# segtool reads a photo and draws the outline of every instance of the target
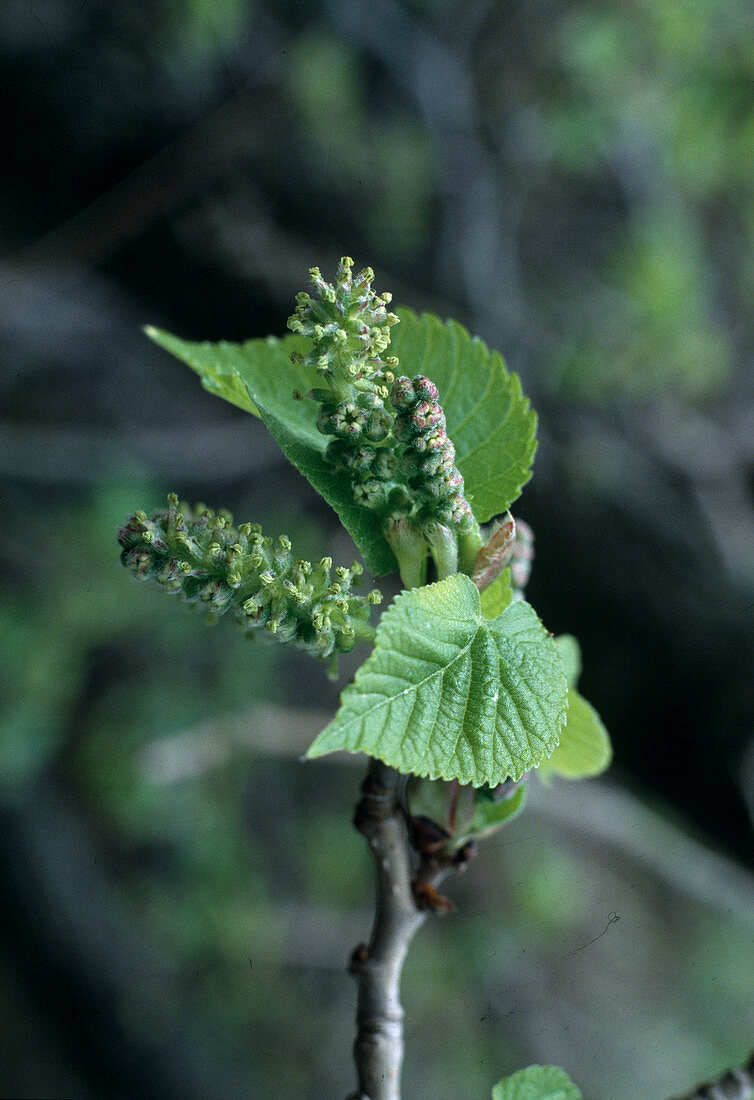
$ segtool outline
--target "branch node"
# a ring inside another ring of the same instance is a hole
[[[349,960],[348,969],[349,973],[354,974],[365,964],[370,960],[370,951],[366,943],[360,943],[352,952]]]

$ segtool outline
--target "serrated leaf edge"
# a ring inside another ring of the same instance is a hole
[[[329,741],[333,734],[347,730],[355,724],[360,724],[377,710],[390,705],[392,701],[402,695],[417,691],[429,681],[438,676],[444,677],[450,668],[470,652],[484,627],[486,637],[494,633],[494,624],[515,605],[510,604],[494,619],[486,619],[481,610],[480,594],[469,578],[464,574],[456,574],[457,578],[463,577],[469,587],[468,591],[476,595],[476,604],[475,615],[477,619],[477,628],[467,643],[442,669],[435,668],[426,677],[415,683],[407,683],[403,690],[390,696],[381,696],[379,701],[367,710],[346,718],[339,717],[343,710],[348,704],[352,693],[367,695],[372,692],[359,693],[359,678],[392,626],[392,618],[385,620],[412,592],[422,591],[426,589],[414,589],[399,594],[383,617],[377,629],[373,653],[357,672],[353,682],[345,688],[341,698],[341,706],[339,712],[312,744],[306,754],[308,759],[334,751],[357,751],[367,752],[367,749],[350,749],[346,746],[331,746],[322,749],[317,747],[327,733]],[[457,769],[422,767],[420,762],[410,769],[410,773],[421,778],[452,780],[458,778],[461,782],[479,786],[488,783],[497,783],[508,777],[516,782],[528,771],[538,767],[547,756],[547,748],[536,763],[523,763],[515,758],[509,750],[512,762],[517,770],[510,771],[505,775],[499,775],[494,772],[483,776],[464,774],[459,774]],[[562,730],[567,718],[567,705],[563,705],[558,720],[558,735]],[[544,739],[539,733],[526,731],[527,741],[535,740],[545,744]],[[381,755],[371,746],[368,751],[391,766],[401,767]],[[498,682],[503,683],[499,672],[500,666],[500,655],[493,643],[493,649],[498,670]],[[527,604],[539,625],[545,629],[533,608]],[[513,702],[522,728],[526,729],[514,700]],[[531,691],[534,699],[538,701],[537,693],[532,689],[528,681],[524,681]],[[459,725],[458,740],[464,725],[463,720]],[[466,618],[458,618],[454,621],[467,624]],[[567,687],[564,675],[561,670],[563,688]],[[401,628],[404,632],[408,627],[402,624]],[[490,752],[493,746],[490,739]],[[474,757],[477,772],[476,762],[477,753]],[[400,656],[405,660],[405,655]],[[431,736],[426,739],[431,741]],[[497,716],[497,706],[495,712]]]

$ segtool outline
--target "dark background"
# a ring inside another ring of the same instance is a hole
[[[409,966],[407,1096],[483,1097],[502,1073],[532,1060],[562,1061],[593,1100],[664,1097],[744,1056],[754,1025],[747,974],[751,975],[754,589],[754,375],[751,368],[754,276],[754,15],[745,0],[578,3],[276,2],[261,0],[7,0],[0,8],[0,244],[2,585],[0,663],[5,699],[0,750],[1,1096],[205,1097],[345,1095],[354,993],[341,971],[347,950],[367,933],[371,869],[348,825],[360,769],[296,759],[336,705],[337,689],[306,657],[253,643],[135,584],[120,567],[114,529],[135,507],[157,507],[170,489],[290,535],[301,555],[353,556],[334,516],[276,450],[259,423],[201,391],[197,379],[142,337],[145,322],[200,340],[281,334],[312,263],[331,276],[342,253],[371,266],[396,303],[456,317],[504,354],[541,416],[536,473],[516,509],[536,530],[537,557],[528,595],[551,630],[577,634],[585,656],[582,688],[612,731],[616,760],[607,782],[548,788],[454,889],[460,914],[425,931]]]

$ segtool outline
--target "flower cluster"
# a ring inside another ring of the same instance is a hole
[[[390,327],[398,322],[398,318],[386,309],[391,299],[389,294],[378,295],[372,290],[373,270],[367,267],[354,277],[352,259],[344,256],[338,265],[335,284],[329,284],[322,277],[318,268],[311,269],[310,274],[317,296],[313,298],[305,292],[298,294],[295,312],[288,322],[290,331],[313,338],[314,346],[304,360],[320,377],[323,387],[312,390],[310,394],[320,405],[318,424],[320,431],[348,444],[379,443],[389,435],[392,417],[385,404],[394,375],[395,360],[381,358],[390,343]]]
[[[289,539],[264,537],[258,525],[244,524],[234,527],[230,513],[223,511],[216,513],[198,504],[194,509],[179,504],[177,496],[170,494],[167,507],[150,515],[138,510],[119,532],[123,563],[141,579],[154,578],[167,590],[189,601],[199,601],[218,616],[230,611],[246,632],[262,629],[266,634],[281,641],[291,641],[319,658],[351,650],[358,638],[371,639],[374,630],[369,624],[371,607],[382,599],[378,590],[364,596],[353,594],[363,569],[358,563],[333,570],[330,557],[315,563],[294,560]]]
[[[322,384],[306,395],[319,403],[318,430],[331,438],[325,454],[336,470],[347,470],[355,502],[381,516],[387,538],[396,555],[405,584],[425,583],[427,553],[431,553],[440,576],[457,570],[461,543],[469,542],[471,550],[462,555],[472,563],[481,544],[477,525],[464,495],[464,481],[454,463],[455,455],[435,385],[427,378],[396,378],[398,358],[383,356],[390,343],[390,329],[399,319],[385,309],[391,295],[377,296],[372,289],[373,272],[368,267],[354,277],[352,260],[345,256],[338,266],[335,284],[326,283],[316,267],[310,272],[316,295],[298,294],[295,314],[288,320],[290,330],[313,339],[313,347],[304,360],[311,374],[316,372]]]
[[[474,527],[474,519],[469,505],[464,496],[464,480],[454,463],[455,449],[447,434],[445,416],[439,402],[438,388],[425,376],[417,376],[413,380],[403,376],[396,379],[391,389],[390,400],[396,414],[393,430],[395,438],[402,446],[401,469],[412,492],[419,522],[435,522],[464,531]]]

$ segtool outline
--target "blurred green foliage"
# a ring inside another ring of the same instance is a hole
[[[260,753],[252,726],[247,741],[228,741],[225,723],[252,705],[273,706],[296,690],[275,646],[242,643],[222,622],[209,631],[204,615],[137,584],[118,564],[113,532],[124,511],[149,496],[150,488],[131,485],[55,509],[49,545],[36,541],[40,561],[57,557],[55,614],[47,616],[22,599],[6,607],[0,657],[15,694],[3,744],[2,801],[19,801],[51,767],[67,777],[103,857],[102,883],[122,927],[132,927],[163,958],[163,968],[145,984],[125,981],[115,1008],[124,1033],[132,1042],[167,1040],[188,1003],[205,1056],[246,1078],[259,1095],[315,1096],[347,1090],[352,991],[343,971],[347,951],[368,931],[371,871],[366,851],[348,822],[359,770],[298,761],[289,746],[305,747],[307,737],[281,729],[280,754]],[[500,840],[488,842],[466,876],[452,886],[460,911],[449,920],[432,922],[418,939],[405,970],[405,997],[408,1022],[407,1095],[483,1095],[498,1072],[544,1055],[566,1063],[591,1096],[626,1100],[669,1093],[718,1065],[739,1060],[751,1027],[747,959],[751,953],[750,930],[737,919],[677,894],[615,850],[586,847],[528,809]],[[1,1012],[24,1000],[11,983]],[[96,951],[120,951],[117,939]],[[289,511],[291,531],[304,523]],[[625,1058],[640,1043],[642,1058]],[[221,1095],[238,1095],[221,1081]]]
[[[524,162],[534,194],[532,217],[556,224],[543,233],[553,252],[534,261],[535,286],[545,298],[529,302],[538,315],[557,308],[559,324],[551,348],[554,375],[570,393],[595,401],[620,392],[634,399],[672,392],[694,399],[722,393],[737,361],[736,330],[742,327],[752,336],[750,300],[753,195],[750,184],[754,161],[754,104],[750,92],[754,66],[751,6],[714,0],[697,4],[634,1],[625,3],[522,6],[515,15],[500,7],[496,33],[488,43],[484,91],[495,126],[502,131],[526,124]],[[590,226],[591,255],[583,256],[566,208],[575,196],[578,207],[571,216]],[[735,256],[723,286],[718,265],[722,251],[733,241]],[[512,67],[503,39],[508,26],[518,55]],[[560,215],[562,240],[552,239]]]
[[[93,847],[80,853],[71,828],[70,857],[92,864],[121,924],[158,949],[164,965],[146,986],[125,978],[116,1006],[126,1036],[170,1034],[177,1021],[194,1014],[199,1054],[240,1070],[245,1091],[218,1077],[217,1094],[318,1098],[347,1092],[354,992],[343,972],[348,951],[368,933],[372,868],[348,821],[360,775],[337,765],[299,762],[296,728],[280,728],[280,753],[228,735],[225,724],[257,706],[334,709],[336,693],[320,671],[236,632],[137,584],[119,565],[115,528],[134,507],[161,503],[167,489],[134,477],[127,443],[144,424],[182,423],[178,397],[196,383],[175,373],[142,415],[145,378],[119,359],[123,329],[80,331],[32,291],[4,372],[7,423],[120,429],[110,489],[61,488],[52,462],[35,477],[33,461],[6,478],[0,676],[4,686],[0,764],[0,804],[30,815],[51,777],[68,791]],[[22,247],[112,186],[261,72],[263,85],[231,157],[220,142],[187,159],[192,188],[154,189],[167,214],[154,231],[143,194],[112,218],[134,234],[105,274],[132,296],[128,325],[151,319],[191,331],[210,311],[218,328],[229,312],[244,337],[251,317],[276,309],[282,333],[293,281],[326,243],[335,256],[355,245],[409,289],[405,301],[465,294],[457,268],[437,252],[460,232],[452,204],[475,180],[448,170],[465,139],[397,85],[387,62],[397,41],[363,50],[318,4],[171,0],[158,4],[52,3],[44,9],[13,0],[0,13],[5,99],[20,106],[5,117],[6,182],[0,188],[7,245]],[[418,1],[395,5],[421,33],[462,54],[468,86],[435,71],[448,110],[463,92],[475,100],[470,166],[481,148],[494,165],[492,203],[506,210],[497,269],[485,284],[489,303],[522,301],[510,329],[525,332],[532,388],[581,404],[679,399],[711,406],[743,385],[754,340],[754,193],[753,8],[743,0],[471,5]],[[696,901],[608,843],[585,842],[532,807],[452,886],[459,913],[425,927],[406,965],[407,1095],[486,1096],[499,1075],[535,1058],[560,1061],[594,1100],[670,1095],[740,1059],[751,1036],[751,927],[736,913]],[[67,1067],[75,1061],[23,982],[42,981],[32,962],[2,959],[0,1087],[9,1094],[90,1096]],[[265,470],[255,484],[233,489],[237,514],[295,538],[305,556],[349,556],[287,482],[265,494]],[[203,239],[191,236],[190,216],[232,193],[256,252],[243,281],[228,255],[209,248],[238,229],[218,215]],[[586,437],[576,457],[578,490],[622,484],[632,457],[606,439]],[[644,631],[604,672],[620,704],[634,700],[648,642]],[[121,945],[103,936],[93,947],[107,962]],[[4,287],[8,304],[21,277],[15,270]],[[74,967],[87,931],[68,951]],[[511,334],[496,318],[503,348]]]
[[[286,81],[312,179],[337,202],[338,198],[359,204],[366,247],[405,264],[428,247],[431,235],[432,198],[436,187],[431,145],[426,131],[404,106],[393,104],[376,116],[371,104],[368,75],[362,58],[341,39],[320,29],[299,35],[294,44]]]
[[[618,394],[637,400],[672,392],[693,401],[725,394],[737,367],[744,337],[754,336],[751,307],[754,201],[750,181],[754,165],[754,106],[750,92],[754,63],[749,44],[753,29],[750,7],[714,0],[696,5],[634,1],[628,4],[494,6],[479,40],[477,84],[485,127],[497,158],[499,197],[522,204],[522,219],[513,239],[503,243],[517,254],[530,328],[537,330],[547,387],[582,400],[601,402]],[[320,27],[298,36],[286,75],[295,117],[309,154],[306,167],[319,187],[356,204],[369,248],[385,262],[406,263],[425,255],[431,246],[433,201],[440,176],[440,154],[417,119],[393,104],[374,117],[368,61],[340,37]],[[723,247],[729,251],[723,284],[720,266]]]

